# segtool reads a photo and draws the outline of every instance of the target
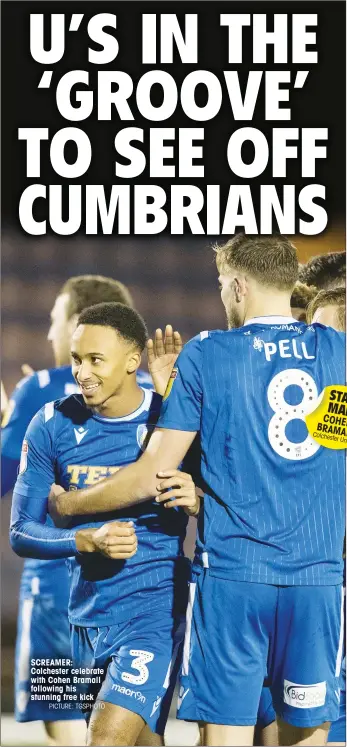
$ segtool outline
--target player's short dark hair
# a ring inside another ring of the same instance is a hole
[[[299,281],[295,285],[292,293],[290,302],[291,308],[299,308],[305,310],[308,305],[317,293],[317,289],[313,286],[309,286]]]
[[[133,303],[132,298],[127,288],[120,282],[112,278],[105,277],[100,275],[82,275],[69,278],[60,290],[60,294],[69,294],[69,302],[67,310],[67,315],[69,319],[75,314],[80,314],[84,309],[96,304],[103,302],[115,302],[120,303],[133,308]]]
[[[78,318],[78,324],[88,325],[105,326],[113,328],[118,334],[128,342],[133,344],[142,352],[145,347],[148,336],[147,329],[144,321],[138,312],[131,308],[120,303],[110,302],[104,302],[92,306],[82,311]]]
[[[338,252],[331,252],[322,255],[311,257],[305,265],[300,269],[299,276],[299,280],[309,286],[313,285],[319,289],[327,289],[344,285],[346,280],[346,255],[344,251]]]
[[[336,306],[336,321],[340,330],[346,330],[346,289],[342,287],[332,289],[324,290],[325,289],[319,291],[310,303],[307,309],[307,319],[308,323],[311,323],[314,315],[318,308],[329,306]]]
[[[275,288],[279,290],[291,290],[298,278],[298,261],[295,247],[287,237],[281,235],[265,236],[253,236],[240,233],[223,245],[215,247],[217,267],[220,273],[228,274],[234,270],[238,270],[249,274],[263,285]]]

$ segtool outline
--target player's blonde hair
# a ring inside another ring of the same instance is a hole
[[[242,234],[238,234],[224,244],[215,246],[217,268],[220,274],[229,274],[233,271],[237,270],[248,274],[257,280],[260,284],[282,290],[292,290],[298,278],[298,260],[295,247],[287,237],[281,235],[267,236],[254,236]]]

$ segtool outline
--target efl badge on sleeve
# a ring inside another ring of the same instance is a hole
[[[27,467],[28,446],[28,442],[24,439],[22,446],[20,462],[19,469],[19,474],[20,474],[24,473]]]
[[[171,392],[174,381],[176,378],[178,373],[178,369],[177,368],[173,368],[166,390],[164,395],[163,400],[164,401],[168,398]]]

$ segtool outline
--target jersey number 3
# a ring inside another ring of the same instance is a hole
[[[309,434],[300,442],[295,443],[289,440],[286,435],[286,426],[295,419],[305,422],[305,416],[313,407],[314,401],[319,396],[314,379],[308,373],[295,369],[289,369],[275,375],[269,385],[267,393],[269,405],[275,413],[269,422],[268,433],[269,442],[276,453],[288,460],[302,460],[311,457],[321,446],[313,440]],[[288,404],[284,397],[284,391],[291,385],[295,385],[301,389],[303,395],[300,403],[294,405]]]
[[[147,680],[149,676],[149,672],[146,664],[150,662],[154,659],[154,654],[148,651],[131,649],[129,652],[131,656],[135,657],[131,663],[131,667],[139,672],[138,676],[124,671],[121,675],[123,681],[136,685],[143,685]]]

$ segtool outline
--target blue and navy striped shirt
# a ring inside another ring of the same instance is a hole
[[[145,447],[147,438],[157,421],[161,404],[161,396],[151,391],[143,389],[143,402],[139,408],[127,416],[116,418],[101,417],[85,406],[82,396],[76,394],[56,402],[47,403],[33,419],[26,433],[19,476],[14,489],[11,529],[11,543],[17,554],[39,558],[68,558],[72,573],[69,618],[72,624],[84,626],[101,626],[117,624],[154,609],[165,609],[177,613],[185,606],[189,568],[189,563],[182,552],[188,516],[180,509],[168,511],[153,499],[122,510],[73,518],[71,529],[56,529],[47,513],[47,499],[51,484],[55,482],[68,490],[88,487],[113,474],[119,469],[137,460]],[[138,541],[138,549],[135,555],[125,561],[109,559],[98,553],[76,553],[75,534],[78,527],[101,527],[106,521],[133,520]]]
[[[2,451],[1,456],[1,492],[2,496],[14,487],[17,477],[23,439],[30,422],[34,416],[46,403],[78,392],[79,388],[72,374],[71,365],[66,365],[58,368],[40,370],[20,381],[11,395],[1,430]],[[34,579],[41,593],[53,593],[58,606],[66,606],[69,592],[69,579],[68,570],[64,559],[44,560],[30,558],[25,560],[21,583],[21,595],[30,593]],[[153,389],[153,385],[150,375],[142,370],[138,370],[137,375],[138,384],[143,387]]]
[[[177,361],[177,373],[168,396],[164,398],[159,427],[201,432],[201,471],[205,486],[204,510],[200,518],[196,566],[209,567],[211,574],[236,580],[283,585],[339,584],[342,580],[342,549],[345,520],[345,450],[333,450],[318,445],[308,433],[304,418],[325,386],[345,384],[345,334],[318,324],[307,326],[287,317],[265,317],[253,319],[241,328],[228,331],[203,332],[186,345]]]

